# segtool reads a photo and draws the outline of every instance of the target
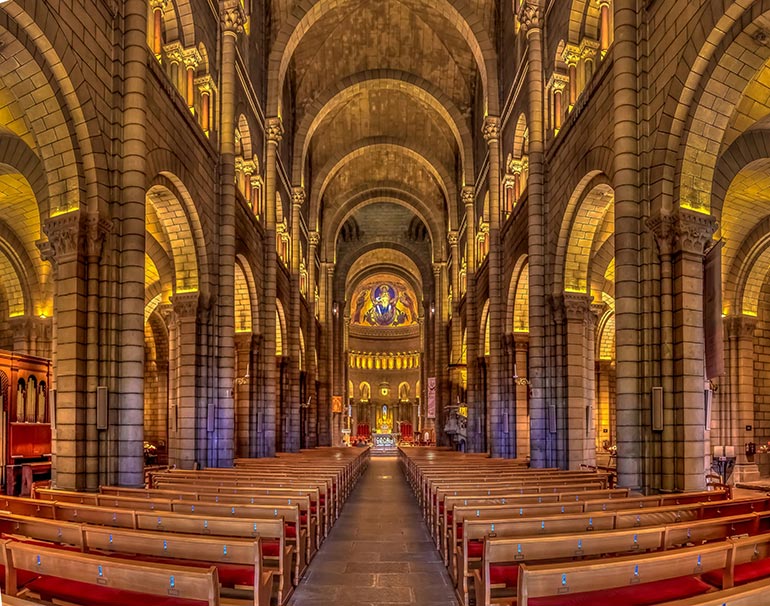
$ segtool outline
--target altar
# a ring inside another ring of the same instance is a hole
[[[372,436],[373,444],[372,454],[389,455],[397,454],[397,440],[395,435],[390,433],[377,433]]]

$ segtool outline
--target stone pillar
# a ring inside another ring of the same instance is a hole
[[[617,458],[618,480],[621,486],[638,489],[643,485],[644,459],[641,416],[640,341],[639,336],[641,299],[639,290],[640,260],[640,209],[638,183],[639,174],[637,72],[637,4],[635,0],[615,0],[616,43],[613,67],[614,92],[613,97],[614,123],[614,165],[613,186],[615,194],[615,256],[617,423]]]
[[[298,452],[301,444],[300,431],[300,358],[301,354],[300,341],[300,328],[301,324],[300,311],[301,303],[300,280],[301,248],[300,243],[301,235],[300,222],[301,210],[306,198],[304,187],[294,187],[292,194],[291,236],[290,291],[291,295],[288,326],[290,351],[289,376],[289,394],[288,401],[282,404],[288,406],[286,434],[284,438],[284,450],[288,452]]]
[[[483,123],[483,136],[488,145],[489,161],[488,181],[489,195],[489,220],[488,273],[489,297],[490,351],[487,374],[489,386],[489,398],[487,414],[490,420],[489,451],[493,457],[509,457],[515,441],[515,431],[510,426],[507,434],[503,434],[503,417],[508,415],[508,406],[503,400],[503,374],[504,362],[503,339],[503,327],[504,305],[502,287],[502,250],[500,234],[501,225],[500,184],[502,176],[499,148],[500,125],[499,118],[488,116]]]
[[[578,81],[577,68],[580,58],[580,49],[576,46],[572,44],[567,44],[563,52],[562,57],[568,68],[568,107],[570,111],[574,106],[577,100],[578,94]]]
[[[192,469],[196,460],[196,454],[198,447],[198,436],[206,432],[207,426],[198,427],[199,416],[211,417],[198,410],[199,406],[203,407],[210,406],[203,398],[199,398],[196,382],[198,377],[197,359],[198,341],[198,315],[199,293],[181,293],[173,296],[171,306],[161,310],[161,314],[165,316],[169,329],[169,431],[168,442],[169,464],[185,469]]]
[[[320,234],[316,231],[311,231],[308,235],[308,291],[307,300],[309,312],[308,332],[306,343],[307,391],[310,401],[308,412],[309,435],[307,437],[307,442],[309,449],[318,446],[319,395],[316,388],[318,374],[316,349],[317,345],[317,316],[318,310],[316,298],[316,252],[320,239]]]
[[[610,21],[610,4],[609,0],[599,0],[600,12],[600,50],[603,57],[609,47],[610,43],[611,26]]]
[[[568,81],[563,75],[554,73],[551,82],[551,87],[553,94],[554,106],[554,130],[556,134],[562,127],[565,113],[564,100],[563,101],[564,94]]]
[[[544,190],[543,141],[543,97],[542,10],[538,0],[523,0],[519,17],[528,42],[528,67],[527,76],[529,141],[528,210],[529,321],[529,379],[531,384],[530,401],[530,447],[532,467],[545,467],[552,458],[553,445],[549,444],[544,388],[546,363],[544,342],[545,334],[545,243],[543,199]]]
[[[214,82],[210,75],[204,75],[194,80],[194,84],[198,87],[201,99],[201,109],[198,122],[206,135],[210,135],[211,121],[211,100],[214,89]]]
[[[333,372],[334,368],[333,359],[333,317],[332,282],[334,271],[334,263],[329,261],[322,261],[319,279],[319,304],[321,312],[321,336],[319,360],[320,364],[319,373],[319,399],[318,412],[319,446],[331,446],[331,407]]]
[[[143,425],[144,399],[144,343],[146,168],[147,146],[146,140],[147,16],[145,0],[127,0],[124,4],[124,87],[123,94],[122,197],[117,216],[116,232],[120,234],[119,256],[120,274],[119,312],[121,321],[116,344],[119,360],[116,370],[119,378],[114,401],[118,403],[117,453],[118,461],[118,484],[125,486],[144,486]]]
[[[591,464],[595,457],[586,461],[587,451],[594,449],[593,440],[589,440],[590,426],[593,422],[593,415],[586,412],[593,405],[588,396],[593,394],[594,375],[593,368],[594,353],[592,348],[593,340],[587,341],[587,329],[590,322],[590,305],[592,297],[584,293],[564,293],[565,319],[566,317],[567,408],[569,437],[567,454],[569,469],[579,469],[581,464]],[[590,361],[591,373],[587,374],[587,361]]]
[[[237,34],[242,32],[245,19],[240,3],[226,1],[221,5],[223,30],[224,35],[222,53],[222,92],[223,96],[222,103],[225,103],[224,97],[226,84],[234,87],[234,82],[225,82],[226,79],[234,78],[235,66],[234,48],[237,41]],[[194,48],[184,49],[183,57],[185,72],[184,96],[189,109],[194,112],[195,96],[195,75],[202,58],[198,50]],[[231,42],[226,41],[231,37]],[[228,63],[229,59],[233,62]]]
[[[168,5],[168,0],[150,0],[150,4],[152,11],[151,46],[153,52],[159,60],[161,56],[162,46],[162,25],[164,13]]]
[[[276,277],[277,267],[276,244],[276,195],[277,173],[277,149],[283,135],[283,127],[280,118],[275,117],[267,119],[266,128],[267,147],[265,167],[266,172],[265,183],[265,232],[263,246],[265,260],[262,304],[263,316],[263,373],[263,391],[260,412],[261,421],[259,425],[257,435],[261,438],[258,452],[261,457],[273,457],[276,449],[276,436],[275,432],[277,406],[276,339],[276,300],[277,292]]]
[[[665,492],[674,491],[674,372],[673,343],[674,339],[673,308],[673,282],[672,253],[674,242],[674,218],[668,213],[659,212],[648,220],[647,226],[654,235],[658,246],[660,270],[660,366],[661,380],[660,385],[663,389],[663,428],[661,433],[660,468],[661,472],[660,487]]]
[[[235,359],[235,187],[234,183],[235,173],[235,96],[236,80],[235,65],[238,34],[242,32],[245,16],[239,0],[225,0],[220,6],[220,17],[223,31],[222,44],[221,96],[220,159],[219,246],[217,317],[219,350],[217,354],[217,371],[216,426],[211,429],[213,460],[206,462],[210,466],[231,467],[233,463],[234,445],[235,406],[234,401]],[[197,51],[185,53],[185,64],[187,68],[188,94],[192,93],[194,71],[200,57]]]
[[[184,96],[185,94],[185,86],[184,79],[180,74],[180,66],[184,64],[184,50],[180,42],[174,41],[164,46],[163,51],[167,61],[169,62],[169,71],[170,77],[179,92]]]
[[[85,322],[86,293],[85,268],[82,246],[81,216],[79,210],[51,217],[45,221],[44,230],[48,238],[48,246],[45,251],[47,259],[52,261],[56,272],[54,304],[54,314],[56,339],[55,382],[57,392],[55,415],[53,466],[53,486],[67,490],[81,490],[85,488],[85,461],[86,447],[84,419],[87,367],[87,348],[80,335]]]
[[[449,231],[448,238],[452,262],[451,281],[452,296],[451,317],[451,364],[452,370],[450,378],[452,388],[450,394],[451,405],[459,404],[462,381],[462,321],[460,315],[460,276],[461,260],[459,252],[459,236],[457,231]]]
[[[528,333],[513,333],[515,358],[514,371],[515,399],[516,448],[515,457],[524,458],[530,455],[530,447],[529,390],[528,369]]]
[[[724,319],[729,344],[730,358],[730,367],[729,371],[731,376],[729,400],[726,404],[729,408],[729,428],[722,428],[722,435],[728,435],[723,444],[734,446],[736,455],[736,465],[733,476],[735,483],[759,480],[759,468],[753,457],[747,458],[745,451],[746,442],[754,442],[754,332],[757,322],[757,317],[740,315]]]
[[[250,332],[236,334],[235,338],[236,356],[236,372],[237,376],[234,382],[234,389],[236,393],[235,430],[236,447],[235,452],[235,457],[248,457],[250,452],[251,395],[254,390],[254,378],[252,371],[253,350],[255,345],[255,336]]]
[[[674,414],[675,490],[701,490],[705,488],[704,444],[705,440],[704,380],[703,287],[703,269],[704,247],[710,240],[716,225],[713,217],[679,207],[675,216],[675,242],[673,258],[674,278],[673,321],[674,329]],[[621,413],[620,403],[623,393],[619,376],[618,381],[618,418]]]
[[[479,391],[478,377],[479,335],[475,281],[476,261],[475,193],[474,188],[466,186],[462,191],[462,201],[465,208],[466,230],[466,288],[465,311],[466,321],[467,401],[468,411],[467,444],[469,452],[481,452],[486,449],[485,440],[485,415],[481,408],[482,397]]]
[[[446,437],[443,430],[446,421],[445,409],[449,395],[448,382],[448,367],[446,330],[448,318],[446,299],[447,295],[446,282],[446,262],[433,263],[434,288],[433,319],[433,333],[432,337],[434,350],[434,363],[436,382],[436,419],[435,424],[437,444],[446,445]]]

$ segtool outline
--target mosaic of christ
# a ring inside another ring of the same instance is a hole
[[[412,292],[403,284],[388,282],[377,282],[364,285],[359,291],[354,300],[351,319],[352,323],[365,326],[394,327],[409,325],[413,324],[416,320],[415,298]]]

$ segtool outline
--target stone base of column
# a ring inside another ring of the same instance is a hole
[[[732,479],[735,484],[739,483],[756,481],[760,481],[760,472],[757,463],[746,463],[744,464],[736,464],[734,470]]]

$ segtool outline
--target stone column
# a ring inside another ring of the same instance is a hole
[[[162,48],[162,25],[164,13],[168,5],[169,0],[150,0],[150,6],[152,10],[152,23],[150,45],[156,57],[160,60]]]
[[[226,0],[220,4],[220,17],[223,31],[222,44],[221,96],[220,159],[219,250],[217,313],[218,335],[217,369],[218,393],[216,405],[216,425],[213,429],[213,460],[206,463],[211,466],[231,467],[233,463],[234,445],[235,406],[234,401],[235,357],[235,192],[234,180],[235,176],[235,94],[236,82],[235,63],[238,34],[242,32],[245,16],[239,0]],[[185,59],[187,70],[188,95],[192,93],[193,76],[199,55],[193,48],[194,53],[186,52]]]
[[[554,73],[549,84],[552,91],[553,99],[553,116],[554,120],[553,125],[555,135],[561,128],[563,123],[564,113],[564,107],[563,98],[565,89],[568,83],[568,80],[560,74]]]
[[[308,423],[310,433],[307,437],[308,448],[313,448],[318,446],[319,395],[317,392],[316,385],[318,374],[316,350],[317,346],[317,324],[316,317],[318,308],[316,298],[316,252],[320,239],[320,235],[317,231],[313,231],[308,234],[308,292],[307,299],[309,311],[308,333],[306,343],[307,393],[311,399],[308,411]]]
[[[86,321],[85,315],[87,286],[84,279],[85,269],[80,211],[74,211],[51,217],[45,221],[44,230],[48,238],[48,246],[45,251],[47,260],[52,261],[56,274],[54,304],[54,314],[56,341],[55,379],[56,395],[53,465],[53,486],[66,490],[81,490],[85,488],[86,472],[86,442],[84,418],[87,368],[87,347],[80,336]]]
[[[235,417],[235,457],[249,457],[249,423],[250,395],[253,378],[250,371],[253,334],[249,332],[235,334],[236,369],[235,367],[236,377],[234,381],[234,395],[236,404]]]
[[[321,312],[321,329],[319,381],[319,399],[318,412],[319,446],[331,446],[331,406],[333,373],[334,369],[333,358],[333,319],[332,282],[334,271],[334,263],[329,261],[322,261],[319,279],[319,304]]]
[[[119,378],[115,396],[119,407],[117,435],[118,483],[124,486],[144,486],[143,429],[144,395],[144,339],[146,168],[147,146],[146,140],[147,14],[145,0],[126,0],[124,11],[124,61],[122,173],[122,198],[117,214],[116,232],[120,234],[119,257],[120,273],[119,312],[121,321],[116,344],[119,360],[116,370]]]
[[[531,385],[530,400],[530,447],[532,467],[545,467],[553,456],[548,453],[554,448],[549,443],[544,388],[546,362],[544,342],[546,305],[545,296],[545,243],[543,199],[544,192],[543,139],[543,113],[542,9],[538,0],[523,0],[519,17],[528,42],[528,64],[527,79],[528,101],[529,149],[528,202],[529,331],[529,378]]]
[[[185,86],[184,79],[180,74],[180,66],[184,64],[184,50],[180,42],[174,41],[164,46],[163,49],[166,59],[169,63],[170,71],[170,78],[181,94],[185,97]]]
[[[478,382],[478,357],[480,349],[479,338],[479,329],[475,288],[476,255],[475,196],[474,188],[466,186],[462,191],[462,201],[465,207],[466,229],[466,289],[465,310],[466,322],[467,398],[468,412],[467,443],[469,452],[480,452],[486,449],[484,436],[485,430],[484,413],[481,409],[481,398]]]
[[[640,343],[639,335],[640,323],[640,235],[641,231],[638,180],[639,173],[637,71],[637,4],[635,0],[615,0],[616,43],[613,62],[614,165],[613,185],[615,196],[615,258],[617,422],[617,458],[618,480],[621,486],[637,489],[643,485],[644,459],[641,418]]]
[[[300,433],[300,384],[300,327],[301,323],[300,312],[301,303],[300,280],[301,248],[300,244],[301,236],[300,222],[301,210],[306,198],[304,187],[295,187],[292,193],[291,236],[290,291],[291,295],[289,315],[289,343],[290,347],[289,380],[289,401],[282,404],[289,407],[287,418],[287,434],[284,440],[286,452],[298,452],[301,444]]]
[[[265,232],[263,246],[265,261],[262,307],[263,313],[263,390],[260,414],[261,422],[257,433],[261,438],[258,452],[261,457],[274,457],[276,446],[277,376],[276,369],[276,300],[277,292],[276,277],[277,267],[276,244],[276,217],[277,149],[283,135],[283,128],[280,118],[275,117],[267,119],[266,128],[267,147],[265,167],[266,172],[265,183]]]
[[[100,341],[100,262],[102,257],[105,239],[112,229],[112,221],[97,214],[89,214],[85,222],[85,249],[87,260],[87,315],[87,351],[88,363],[87,378],[86,445],[86,491],[97,491],[100,483],[100,468],[106,472],[109,466],[101,462],[99,443],[105,437],[104,432],[97,429],[97,388],[100,384]]]
[[[679,207],[674,219],[675,241],[673,258],[674,278],[673,320],[674,330],[674,414],[675,490],[703,490],[705,486],[704,444],[705,440],[704,380],[703,287],[703,263],[705,246],[710,240],[716,225],[713,217]],[[621,413],[620,400],[624,396],[618,377],[618,418]]]
[[[530,442],[529,395],[528,364],[528,333],[513,333],[515,362],[514,368],[515,400],[516,448],[515,457],[524,458],[530,455]]]
[[[446,262],[433,263],[434,289],[433,320],[434,363],[436,382],[436,417],[435,424],[437,444],[446,445],[444,427],[446,420],[444,412],[449,395],[448,384],[448,366],[446,328],[448,318],[446,300],[447,295],[446,282]]]
[[[729,427],[722,429],[722,434],[728,436],[723,443],[735,446],[736,464],[733,478],[736,483],[760,480],[758,464],[752,459],[746,458],[745,449],[746,442],[754,442],[754,332],[757,322],[757,317],[740,315],[724,319],[730,350],[730,372],[732,379],[730,386],[729,401],[725,403],[729,408]]]
[[[578,81],[577,68],[580,58],[580,49],[576,46],[572,44],[567,44],[563,52],[562,57],[568,68],[568,107],[571,112],[577,100],[578,94]]]
[[[234,87],[234,82],[226,82],[226,80],[234,79],[235,65],[234,51],[237,40],[237,34],[242,32],[245,18],[240,2],[231,2],[226,0],[221,6],[221,16],[224,34],[222,52],[222,92],[223,96],[222,103],[224,105],[225,86]],[[202,58],[198,50],[194,48],[184,49],[183,57],[185,72],[184,96],[189,109],[194,112],[195,96],[195,75]],[[232,41],[228,42],[229,37]]]
[[[488,146],[489,160],[488,182],[489,194],[489,222],[488,273],[489,295],[490,349],[488,372],[489,391],[488,414],[490,421],[489,451],[493,457],[510,457],[511,445],[515,443],[515,430],[510,427],[507,435],[503,434],[503,417],[509,413],[507,405],[503,400],[503,372],[504,365],[503,336],[503,326],[504,306],[502,290],[502,250],[500,236],[501,223],[500,186],[502,175],[499,148],[500,122],[498,117],[488,116],[484,122],[482,132]]]
[[[211,125],[211,99],[214,89],[214,82],[210,75],[204,75],[194,80],[194,83],[198,88],[201,98],[201,109],[198,122],[206,135],[209,136]]]
[[[452,262],[451,283],[452,292],[451,327],[451,347],[452,357],[451,362],[453,369],[451,374],[452,390],[450,395],[451,405],[457,405],[462,382],[462,370],[461,366],[462,360],[462,323],[460,315],[460,276],[461,260],[459,252],[459,236],[457,231],[449,231],[448,238]]]
[[[199,297],[198,293],[182,293],[172,296],[172,306],[160,311],[165,316],[169,327],[169,433],[168,439],[169,464],[185,469],[192,469],[196,460],[196,454],[198,447],[198,436],[206,432],[207,426],[199,427],[198,419],[203,411],[198,410],[199,406],[204,407],[208,404],[198,394],[196,383],[198,375],[197,361],[198,339],[198,315]]]
[[[592,297],[584,293],[564,293],[565,316],[566,320],[567,408],[569,437],[567,458],[570,469],[579,469],[582,463],[591,464],[586,458],[586,451],[594,447],[593,442],[589,440],[589,425],[593,422],[592,415],[587,415],[586,410],[590,408],[592,403],[587,396],[593,393],[593,370],[589,376],[586,372],[587,359],[593,364],[594,352],[588,349],[587,332]]]
[[[660,269],[660,363],[661,381],[660,385],[663,389],[663,427],[660,438],[660,465],[661,475],[660,486],[663,491],[670,492],[674,490],[674,398],[673,317],[673,284],[672,251],[674,243],[674,218],[668,213],[659,212],[648,220],[646,225],[654,235],[658,246]]]
[[[609,0],[599,0],[600,12],[600,49],[602,58],[610,46],[610,26],[611,28],[610,19],[610,4]]]

